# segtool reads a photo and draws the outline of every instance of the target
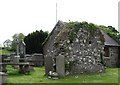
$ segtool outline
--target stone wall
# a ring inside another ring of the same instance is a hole
[[[109,67],[117,67],[118,65],[118,58],[119,52],[117,51],[119,51],[118,47],[109,46],[108,49],[109,47],[109,56],[107,60],[106,61],[106,66]]]
[[[118,54],[118,66],[120,69],[120,45],[119,47],[118,50],[119,48],[118,52],[119,56]]]
[[[36,53],[32,55],[31,60],[32,58],[32,64],[33,62],[34,66],[43,66],[44,61],[43,58],[43,54],[38,54]]]
[[[105,69],[104,68],[101,62],[102,62],[101,58],[103,57],[104,53],[103,48],[104,50],[104,46],[101,40],[100,39],[100,35],[99,37],[100,33],[99,30],[96,30],[96,32],[93,37],[91,37],[89,32],[86,30],[82,28],[80,28],[80,29],[76,35],[77,35],[77,36],[71,44],[69,40],[69,39],[66,38],[65,40],[61,41],[61,42],[57,48],[56,46],[54,51],[53,49],[53,53],[57,53],[55,55],[55,57],[59,55],[57,54],[60,54],[64,56],[65,56],[65,66],[66,66],[65,70],[70,72],[70,74],[77,74],[87,72],[87,73],[90,72],[101,72]]]
[[[110,58],[111,66],[112,67],[116,67],[117,66],[118,56],[118,47],[109,47],[110,52],[110,56],[111,60]]]

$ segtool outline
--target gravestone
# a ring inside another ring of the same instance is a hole
[[[16,54],[18,57],[19,53],[19,40],[17,39],[15,40],[16,46]]]
[[[21,62],[25,62],[25,58],[24,60],[25,56],[25,44],[22,40],[19,44],[19,49],[20,55],[20,59],[23,59],[21,60],[19,61]]]
[[[16,45],[17,43],[16,51],[16,55],[14,54],[9,55],[12,56],[10,58],[12,63],[16,64],[19,63],[20,56],[19,55],[19,42],[17,38],[16,41]],[[16,66],[18,65],[13,65]]]
[[[64,62],[64,56],[60,54],[56,57],[56,72],[58,73],[59,77],[64,77],[65,75],[65,62],[64,64],[65,60]]]
[[[19,46],[20,58],[25,58],[25,44],[22,40],[22,42],[20,42]]]
[[[53,71],[53,67],[52,58],[51,56],[44,56],[44,60],[45,70],[45,75],[48,75],[50,71]]]

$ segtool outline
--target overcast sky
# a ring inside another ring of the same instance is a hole
[[[51,32],[50,31],[52,30],[56,23],[56,3],[57,1],[58,16],[58,20],[67,21],[85,21],[94,23],[100,25],[106,25],[106,26],[110,25],[116,27],[117,30],[118,28],[118,1],[120,0],[0,0],[0,44],[1,44],[7,39],[11,39],[11,35],[12,36],[16,33],[22,33],[26,35],[34,31],[42,29],[42,30]]]

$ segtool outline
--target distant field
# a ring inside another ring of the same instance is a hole
[[[0,50],[0,54],[9,54],[13,53],[13,52],[3,49],[4,50]]]
[[[30,75],[19,74],[17,70],[15,70],[10,67],[8,67],[8,71],[9,69],[8,73],[9,77],[8,75],[8,83],[118,83],[118,68],[107,68],[105,73],[88,74],[81,74],[77,76],[68,76],[62,79],[56,80],[49,79],[45,76],[44,75],[44,67],[40,68],[39,67],[35,67],[35,71],[31,72]]]

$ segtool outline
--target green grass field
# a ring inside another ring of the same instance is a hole
[[[8,71],[8,84],[9,85],[9,83],[45,83],[49,84],[50,83],[118,83],[118,76],[119,76],[120,79],[120,75],[118,75],[118,72],[118,68],[107,68],[105,72],[106,73],[102,73],[88,74],[81,74],[77,76],[68,76],[62,79],[56,80],[49,79],[45,76],[43,75],[45,74],[44,71],[45,73],[44,67],[35,67],[35,71],[32,72],[28,75],[20,74],[19,75],[18,70],[14,69],[10,66],[7,67]],[[6,50],[0,50],[0,55],[1,53],[4,54],[9,54],[14,53]]]
[[[45,76],[43,75],[45,74],[44,67],[35,67],[35,71],[32,72],[28,75],[20,74],[19,75],[18,70],[12,69],[9,65],[8,69],[8,73],[7,71],[8,75],[8,83],[118,83],[118,68],[107,68],[105,73],[88,74],[81,74],[77,76],[68,76],[62,79],[56,80],[49,79]]]
[[[0,49],[0,54],[11,54],[14,53],[5,49],[1,50]]]

